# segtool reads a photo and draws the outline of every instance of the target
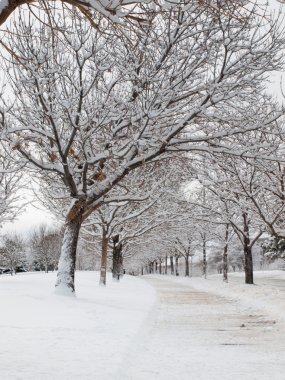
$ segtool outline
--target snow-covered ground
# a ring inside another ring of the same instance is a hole
[[[254,272],[254,285],[246,285],[244,282],[244,273],[229,273],[229,283],[222,283],[222,275],[210,275],[207,280],[199,278],[188,279],[184,277],[173,278],[173,281],[190,285],[196,289],[227,297],[234,300],[239,301],[244,305],[255,310],[259,310],[281,320],[285,321],[285,271],[277,270],[272,271],[258,271]]]
[[[77,272],[77,297],[58,296],[52,292],[56,274],[20,274],[14,277],[0,275],[0,302],[1,306],[0,323],[1,340],[0,349],[0,380],[71,380],[75,379],[86,380],[216,380],[284,380],[285,366],[285,316],[285,271],[255,273],[256,286],[243,285],[243,274],[231,274],[229,284],[222,283],[221,276],[210,276],[208,280],[197,278],[188,279],[168,276],[146,276],[142,279],[126,275],[121,283],[114,283],[108,277],[108,286],[104,288],[98,286],[98,274],[94,272]]]
[[[243,284],[243,275],[231,275],[229,284],[223,284],[220,276],[212,276],[207,280],[196,278],[191,279],[157,276],[149,276],[145,278],[157,289],[159,300],[156,317],[139,348],[134,346],[129,360],[126,365],[128,369],[121,378],[129,380],[168,380],[172,379],[189,380],[285,380],[285,344],[284,340],[285,328],[283,313],[285,305],[284,296],[285,272],[275,272],[270,274],[257,274],[256,283],[261,285],[248,286]]]
[[[147,323],[146,319],[155,300],[155,292],[150,286],[140,279],[126,276],[122,282],[114,284],[109,276],[107,288],[98,287],[99,278],[97,272],[77,272],[77,297],[71,297],[59,296],[54,294],[55,274],[18,274],[12,277],[6,274],[0,277],[0,380],[7,380],[92,380],[103,380],[116,379],[116,373],[121,366],[127,349],[139,330]]]

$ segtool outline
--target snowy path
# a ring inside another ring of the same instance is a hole
[[[191,283],[180,283],[165,277],[155,277],[145,277],[146,281],[157,290],[159,302],[153,321],[142,338],[139,344],[135,344],[130,348],[126,362],[124,366],[125,370],[118,378],[124,380],[214,380],[270,380],[285,380],[285,323],[263,313],[236,300],[215,295],[191,288]]]

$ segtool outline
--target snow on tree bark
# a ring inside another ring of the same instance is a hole
[[[123,273],[123,256],[122,252],[123,246],[121,242],[120,243],[120,239],[119,235],[117,235],[113,237],[113,252],[112,257],[113,261],[112,270],[112,276],[114,280],[118,280],[119,281]]]
[[[103,286],[106,286],[107,267],[108,259],[108,238],[105,232],[103,232],[102,241],[101,262],[100,271],[100,275],[99,284]]]
[[[143,17],[139,17],[136,15],[132,15],[130,10],[122,11],[121,7],[130,3],[129,0],[122,0],[118,3],[117,1],[95,0],[80,0],[82,1],[74,0],[63,0],[62,2],[70,5],[77,8],[82,14],[82,16],[86,18],[90,22],[93,27],[97,28],[98,26],[94,19],[93,12],[95,11],[101,14],[101,16],[111,19],[113,22],[120,23],[123,18],[125,18],[136,21],[138,23],[147,21]],[[2,25],[16,9],[22,5],[29,4],[32,2],[29,0],[0,0],[0,25]],[[136,0],[135,3],[139,4],[145,1]],[[51,1],[47,1],[47,5]]]
[[[76,201],[72,206],[67,216],[65,224],[63,240],[61,254],[58,266],[58,271],[56,285],[56,289],[58,293],[73,293],[75,290],[75,283],[74,285],[75,275],[76,252],[79,233],[82,221],[83,203],[85,203],[81,201]]]
[[[248,284],[254,284],[253,279],[253,266],[252,251],[252,247],[250,243],[249,234],[248,214],[245,211],[242,216],[243,216],[243,223],[244,221],[243,232],[244,232],[243,237],[244,258],[245,278],[245,283]]]

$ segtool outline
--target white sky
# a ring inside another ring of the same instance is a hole
[[[25,235],[27,234],[35,228],[42,224],[47,224],[51,226],[57,226],[57,222],[50,212],[42,209],[38,209],[29,204],[24,212],[19,216],[17,220],[12,223],[7,223],[1,228],[0,233],[11,232],[15,231],[21,233]]]

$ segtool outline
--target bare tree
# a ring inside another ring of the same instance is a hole
[[[25,209],[25,205],[24,198],[19,190],[22,190],[24,186],[24,182],[22,178],[22,174],[11,163],[11,162],[5,153],[3,154],[0,153],[0,219],[0,226],[8,222],[13,222],[21,213]]]
[[[25,186],[25,182],[23,178],[23,163],[18,163],[15,159],[15,155],[10,151],[9,146],[5,140],[4,128],[5,120],[5,110],[1,106],[2,93],[0,93],[0,228],[7,222],[12,222],[24,211],[25,207],[23,192]]]
[[[122,203],[108,204],[102,207],[90,217],[88,222],[84,224],[82,234],[86,234],[96,237],[100,240],[102,245],[100,279],[100,284],[106,285],[106,277],[108,257],[108,247],[112,249],[112,270],[113,278],[119,280],[123,273],[123,269],[124,249],[126,244],[131,244],[132,241],[140,237],[142,239],[151,230],[154,234],[158,227],[170,221],[172,217],[170,210],[166,211],[164,206],[165,198],[159,191],[155,193],[155,186],[153,186],[153,193],[147,197],[130,201],[126,201]]]
[[[68,15],[71,7],[76,7],[81,13],[90,23],[93,27],[98,28],[94,15],[94,11],[116,23],[121,23],[125,18],[129,23],[136,22],[145,22],[143,15],[139,16],[139,8],[134,13],[133,6],[137,3],[137,9],[139,4],[145,2],[142,0],[122,0],[118,1],[114,0],[89,1],[85,0],[80,1],[76,0],[63,0],[65,7],[65,11]],[[1,26],[17,8],[24,5],[28,5],[32,13],[32,7],[33,3],[38,3],[44,9],[46,9],[53,6],[50,0],[32,2],[28,0],[0,0],[0,24]]]
[[[57,286],[74,291],[74,273],[78,235],[82,222],[97,209],[110,200],[110,192],[134,169],[160,156],[179,151],[226,151],[236,155],[245,154],[244,148],[227,142],[226,137],[266,127],[279,116],[279,112],[269,108],[267,114],[259,112],[265,109],[262,91],[266,73],[281,66],[279,57],[283,39],[278,29],[278,25],[250,10],[242,10],[242,17],[237,17],[224,11],[222,5],[213,12],[201,7],[198,1],[190,10],[181,3],[159,13],[154,13],[146,6],[145,11],[153,27],[141,27],[141,31],[129,29],[115,32],[111,24],[106,25],[107,33],[100,33],[94,28],[89,28],[84,19],[77,16],[67,20],[57,12],[49,12],[47,17],[52,26],[26,24],[25,18],[19,19],[17,34],[5,41],[13,53],[13,66],[7,67],[16,99],[10,111],[6,126],[11,146],[18,151],[31,170],[40,172],[55,187],[71,200],[66,216],[64,239],[59,267]],[[246,152],[253,148],[248,146]]]
[[[145,3],[149,4],[149,1],[141,0],[122,0],[118,1],[114,0],[93,0],[89,1],[85,0],[63,0],[63,3],[66,4],[66,13],[69,9],[68,5],[69,5],[78,9],[86,19],[90,22],[93,27],[98,28],[98,25],[94,19],[94,12],[96,12],[116,23],[120,24],[126,19],[130,25],[130,23],[148,23],[149,21],[145,14],[144,5]],[[212,12],[216,11],[217,7],[223,7],[224,11],[237,17],[240,16],[240,10],[244,5],[244,1],[240,0],[230,0],[223,2],[226,4],[222,4],[219,0],[215,6],[210,0],[191,0],[195,5],[199,5],[201,9],[206,8]],[[22,5],[27,5],[30,7],[35,3],[39,3],[45,10],[51,2],[50,0],[33,2],[26,0],[0,0],[0,25],[2,25],[15,10]],[[151,2],[153,12],[159,11],[173,7],[173,1],[167,0],[162,3],[155,1]]]
[[[244,159],[239,159],[224,155],[222,160],[215,156],[209,159],[207,169],[200,171],[200,178],[201,182],[212,194],[214,198],[207,204],[200,204],[204,209],[209,211],[209,217],[213,224],[223,224],[226,228],[226,233],[225,242],[228,241],[227,225],[231,225],[242,245],[244,253],[245,282],[248,284],[253,284],[253,270],[252,249],[265,230],[264,224],[254,207],[249,192],[254,196],[262,190],[262,179],[258,176],[256,176],[255,167]],[[224,254],[226,260],[227,248],[227,243],[224,248]]]
[[[175,246],[180,255],[184,258],[185,262],[185,276],[187,277],[191,277],[193,276],[192,267],[192,259],[194,255],[193,250],[193,236],[190,236],[190,234],[187,236],[183,236],[183,238],[180,234],[179,238],[177,237],[174,243],[176,244]],[[190,264],[189,260],[190,258],[191,262]]]
[[[1,241],[2,239],[2,247],[0,250],[0,258],[2,265],[7,266],[10,270],[11,275],[16,274],[17,272],[17,268],[26,264],[26,257],[25,246],[23,238],[19,235],[15,233],[10,233],[2,236]]]
[[[34,264],[38,268],[45,271],[47,274],[49,270],[54,270],[56,269],[60,253],[62,238],[60,231],[54,230],[43,224],[39,228],[34,230],[31,234],[30,239],[30,244],[32,249]]]

